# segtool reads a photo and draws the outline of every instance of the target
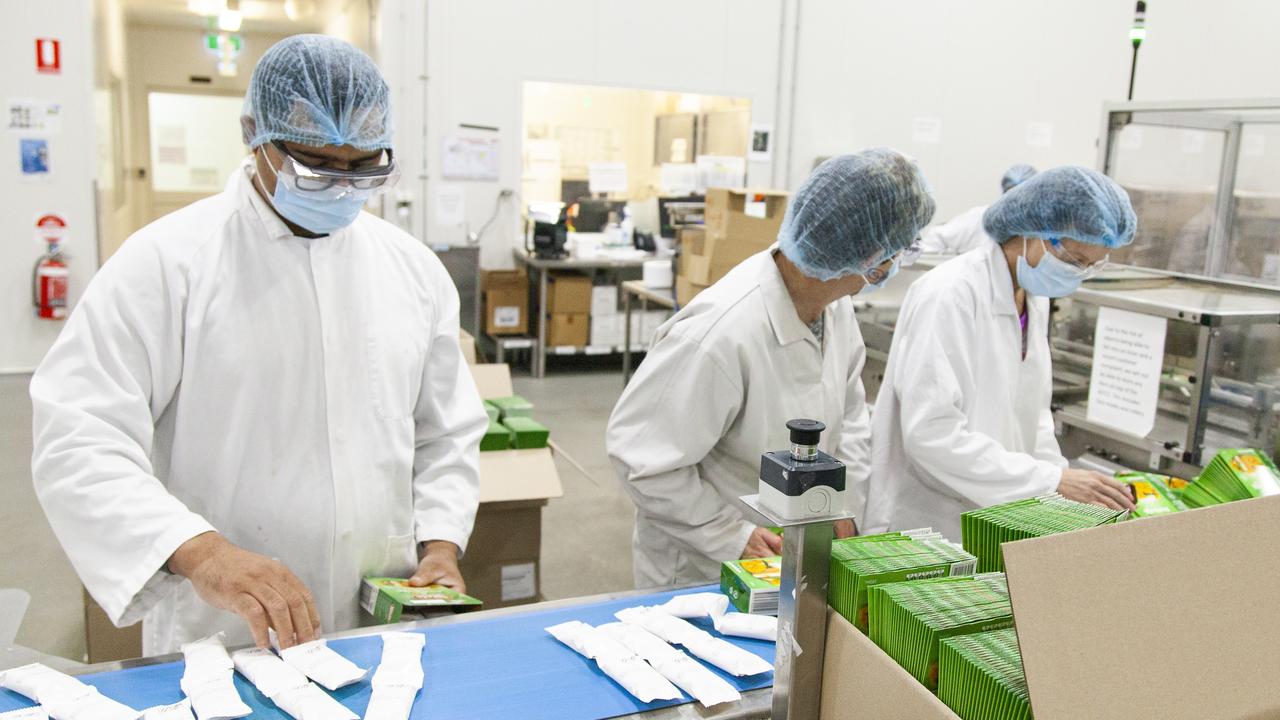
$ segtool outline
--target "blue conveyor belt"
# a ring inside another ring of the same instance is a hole
[[[676,595],[717,589],[710,586],[581,605],[435,626],[424,630],[428,637],[424,658],[425,683],[412,712],[414,720],[472,718],[512,718],[560,720],[608,718],[679,704],[675,702],[642,704],[601,673],[594,664],[547,635],[543,628],[574,619],[594,625],[614,621],[613,612],[626,607],[659,604]],[[98,688],[102,694],[139,709],[180,701],[181,661],[79,676],[81,680]],[[376,636],[331,640],[329,646],[361,667],[376,667],[381,655],[381,640]],[[243,699],[254,709],[253,718],[288,718],[237,674],[236,682]],[[344,705],[363,716],[371,691],[368,679],[333,693]],[[738,638],[725,638],[772,663],[774,643]],[[742,679],[720,674],[742,691],[771,686],[772,673]],[[0,689],[0,712],[32,704],[21,696]],[[694,622],[715,635],[708,620]]]

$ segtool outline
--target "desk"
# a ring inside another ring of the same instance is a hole
[[[537,308],[536,329],[531,369],[533,377],[540,378],[545,375],[547,351],[546,340],[547,272],[557,270],[576,270],[593,272],[599,270],[639,269],[645,262],[656,258],[653,254],[624,258],[611,257],[607,255],[587,258],[570,257],[559,259],[541,259],[530,255],[523,248],[513,248],[513,256],[517,266],[524,266],[530,274],[537,276]],[[575,352],[586,352],[586,348],[577,348]]]
[[[647,310],[650,303],[660,307],[674,310],[676,306],[672,288],[653,289],[647,287],[642,280],[632,280],[621,283],[625,322],[625,333],[623,349],[623,383],[625,388],[632,374],[632,353],[631,334],[632,296],[640,299],[642,312]]]

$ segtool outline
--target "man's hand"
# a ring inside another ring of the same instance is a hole
[[[857,527],[852,519],[838,520],[834,524],[835,537],[838,539],[853,537],[857,535]]]
[[[780,555],[782,551],[782,538],[767,528],[757,528],[753,530],[741,555],[741,559],[774,557]]]
[[[1068,468],[1064,470],[1057,491],[1062,496],[1074,501],[1098,505],[1117,510],[1131,510],[1135,507],[1126,485],[1110,477],[1094,471]]]
[[[458,546],[449,541],[428,541],[425,545],[425,549],[417,571],[408,581],[410,586],[419,587],[430,585],[441,585],[465,594],[466,586],[458,567]]]
[[[170,572],[188,579],[202,599],[212,606],[238,614],[247,622],[258,647],[267,647],[269,643],[268,628],[274,629],[281,649],[316,639],[320,633],[319,617],[312,594],[298,578],[280,562],[238,547],[216,532],[207,532],[187,541],[174,552],[166,565]]]

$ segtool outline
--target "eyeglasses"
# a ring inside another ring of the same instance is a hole
[[[354,170],[339,170],[305,165],[292,156],[281,141],[272,141],[272,145],[280,152],[285,161],[279,172],[279,178],[291,183],[297,190],[308,192],[324,191],[341,184],[364,190],[391,187],[399,180],[399,172],[390,149],[383,150],[382,163],[367,168]]]
[[[1087,259],[1068,250],[1058,238],[1049,238],[1047,249],[1059,259],[1080,271],[1086,279],[1093,277],[1107,266],[1109,262],[1110,254],[1108,253],[1096,262],[1092,262]]]
[[[919,237],[911,245],[866,271],[862,275],[867,281],[873,284],[880,284],[889,278],[897,268],[910,266],[921,256],[923,249]],[[890,265],[889,269],[883,269],[886,264]]]

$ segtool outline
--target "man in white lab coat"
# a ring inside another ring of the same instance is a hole
[[[118,626],[144,620],[144,652],[155,655],[219,630],[232,642],[266,644],[271,627],[284,647],[359,624],[358,594],[364,575],[413,576],[415,584],[435,582],[463,588],[456,560],[470,534],[478,502],[478,442],[487,420],[458,345],[458,294],[440,262],[419,241],[360,209],[369,196],[395,181],[387,87],[373,61],[352,46],[329,37],[291,36],[270,48],[254,71],[242,121],[252,157],[234,172],[223,192],[162,218],[134,234],[98,273],[32,380],[35,442],[33,473],[39,500],[85,586]]]
[[[861,373],[866,353],[849,296],[874,290],[891,276],[934,212],[934,203],[916,163],[894,151],[881,148],[827,160],[804,182],[789,207],[775,247],[751,257],[696,297],[661,329],[610,418],[606,445],[616,470],[636,506],[633,554],[636,586],[647,587],[715,579],[721,561],[778,555],[781,538],[747,521],[735,505],[736,498],[756,492],[760,453],[789,447],[787,420],[811,417],[827,424],[820,448],[846,463],[851,508],[861,508],[869,462],[869,424]],[[853,534],[852,524],[843,524],[840,534]]]
[[[1056,440],[1050,402],[1052,387],[1048,333],[1049,299],[1068,295],[1106,263],[1109,250],[1132,242],[1137,221],[1125,191],[1105,175],[1080,167],[1060,167],[1040,174],[1005,194],[984,215],[987,244],[927,272],[910,287],[901,309],[874,415],[871,480],[864,529],[869,532],[930,526],[959,542],[961,512],[1056,491],[1069,499],[1117,508],[1133,507],[1124,485],[1096,472],[1069,468]]]
[[[970,209],[953,218],[945,223],[927,228],[921,232],[922,252],[938,254],[962,254],[977,247],[984,246],[988,241],[982,222],[983,215],[989,206],[981,205]],[[1007,169],[1001,179],[1001,190],[1005,193],[1036,174],[1035,168],[1026,164],[1015,164]]]

